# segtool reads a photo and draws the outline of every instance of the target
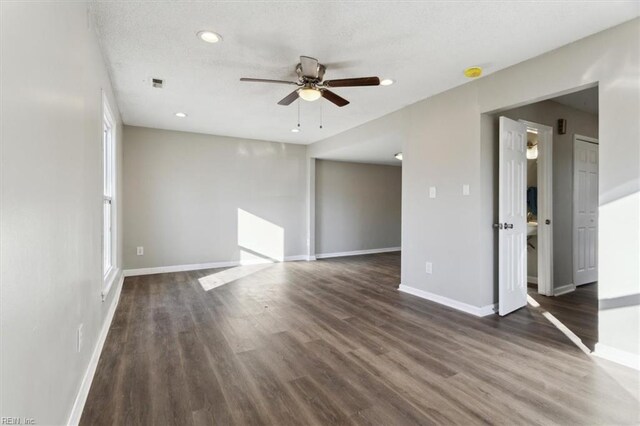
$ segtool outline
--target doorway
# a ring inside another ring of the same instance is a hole
[[[524,206],[524,216],[518,219],[522,225],[519,231],[522,235],[521,241],[520,252],[511,252],[511,260],[498,262],[498,280],[505,279],[504,270],[520,271],[518,261],[524,266],[526,283],[501,283],[506,287],[519,292],[518,302],[508,301],[511,307],[500,311],[501,316],[526,305],[526,295],[533,296],[540,305],[554,311],[557,318],[583,325],[574,327],[592,343],[597,332],[598,194],[598,87],[594,87],[570,94],[496,113],[493,121],[509,120],[523,134],[523,150],[519,155],[523,158],[524,184],[517,201]],[[504,196],[506,182],[499,178],[499,197]],[[513,232],[511,228],[506,231],[498,229],[499,245],[505,239],[501,236]],[[499,211],[498,225],[516,223],[502,218],[503,212]],[[505,294],[499,282],[499,301]],[[548,138],[541,129],[545,127],[551,130]],[[504,257],[503,248],[499,247],[499,255]],[[499,209],[503,201],[500,197],[497,204]],[[544,232],[549,234],[546,246]],[[500,136],[504,136],[504,129],[500,127]],[[498,140],[498,150],[503,149]]]

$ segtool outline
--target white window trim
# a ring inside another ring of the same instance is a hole
[[[111,179],[112,183],[110,200],[111,204],[111,266],[107,271],[103,270],[103,284],[101,293],[103,302],[105,300],[118,277],[119,273],[117,263],[118,249],[118,196],[117,187],[118,183],[116,159],[117,157],[117,129],[114,115],[110,106],[106,95],[103,90],[102,97],[101,134],[101,145],[104,144],[104,121],[108,123],[110,129],[112,141],[111,152],[112,160]],[[105,199],[104,188],[104,177],[103,175],[101,209],[102,225],[101,229],[102,239],[104,238],[104,203]],[[104,241],[102,240],[101,253],[103,254],[101,264],[104,270]],[[104,171],[104,146],[101,147],[101,156],[103,164],[102,170]]]

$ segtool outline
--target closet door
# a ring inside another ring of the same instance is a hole
[[[597,281],[598,272],[598,147],[597,140],[586,140],[576,137],[574,141],[574,169],[573,184],[574,188],[573,243],[574,277],[574,285],[581,285]]]

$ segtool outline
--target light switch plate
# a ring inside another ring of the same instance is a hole
[[[430,187],[429,188],[429,198],[436,198],[436,187],[434,186]]]
[[[469,184],[463,184],[462,189],[462,194],[466,196],[470,194],[470,188]]]
[[[138,247],[137,248],[137,255],[140,256],[144,255],[144,247],[140,246]]]
[[[426,273],[428,274],[432,274],[432,263],[430,262],[426,262]]]

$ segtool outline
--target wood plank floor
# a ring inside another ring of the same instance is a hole
[[[593,351],[598,340],[598,283],[593,283],[576,287],[575,291],[559,296],[549,297],[538,294],[537,289],[537,285],[528,287],[528,294],[535,299],[541,306],[545,310],[552,314],[578,336],[587,347]]]
[[[127,278],[81,420],[82,425],[143,425],[268,424],[274,425],[341,424],[400,425],[409,424],[633,424],[640,421],[638,401],[543,317],[537,308],[526,308],[506,317],[473,317],[398,291],[400,256],[395,253],[307,262],[293,262],[254,267],[176,273]],[[220,286],[205,292],[200,281]]]

